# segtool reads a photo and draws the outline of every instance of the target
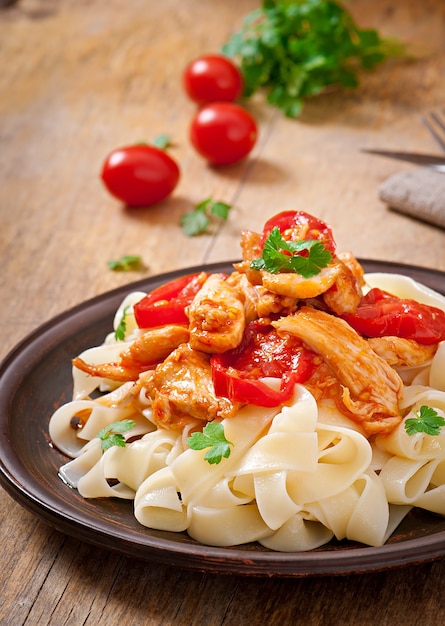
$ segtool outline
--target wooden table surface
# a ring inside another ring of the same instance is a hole
[[[390,62],[364,78],[358,91],[330,93],[308,103],[301,118],[289,120],[258,97],[248,104],[260,125],[260,139],[248,161],[223,169],[211,169],[197,156],[188,142],[188,125],[195,108],[182,92],[181,75],[185,62],[205,52],[215,52],[258,3],[253,0],[202,1],[198,0],[75,0],[23,0],[0,10],[0,215],[1,293],[0,358],[43,322],[86,299],[144,277],[199,264],[239,258],[239,235],[242,228],[259,229],[266,218],[283,209],[304,209],[331,223],[340,249],[351,250],[361,258],[395,261],[445,270],[445,231],[389,210],[378,198],[378,186],[391,174],[412,167],[359,153],[363,146],[436,152],[433,140],[420,121],[420,114],[445,104],[445,3],[441,0],[353,0],[348,4],[360,24],[407,42],[418,57],[412,62]],[[292,579],[238,577],[181,570],[134,560],[63,535],[33,516],[1,489],[0,623],[7,625],[262,624],[438,624],[443,621],[445,560],[366,574]],[[183,173],[173,197],[153,208],[128,211],[106,193],[98,176],[104,157],[117,146],[154,138],[163,132],[175,139],[173,153]],[[207,196],[236,205],[226,223],[214,233],[188,239],[178,225],[181,215]],[[119,273],[108,270],[107,262],[127,254],[141,255],[147,268],[141,273]]]

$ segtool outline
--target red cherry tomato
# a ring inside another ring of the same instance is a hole
[[[326,223],[306,212],[289,210],[277,214],[271,218],[264,224],[261,242],[262,247],[270,234],[274,227],[278,227],[284,238],[290,240],[294,239],[315,240],[320,240],[332,254],[335,254],[336,246],[331,228]]]
[[[199,104],[227,101],[230,102],[237,100],[241,95],[243,90],[243,79],[241,73],[234,63],[228,58],[222,55],[206,55],[198,58],[190,63],[186,68],[183,75],[183,83],[185,91],[191,99]]]
[[[185,309],[192,301],[195,296],[201,288],[207,277],[206,273],[202,272],[196,274],[188,275],[181,277],[170,282],[155,289],[134,305],[134,313],[137,325],[141,328],[145,329],[168,324],[188,324],[189,320],[186,314]]]
[[[106,159],[102,168],[101,177],[104,184],[111,194],[129,206],[136,207],[149,206],[166,198],[175,188],[179,180],[180,172],[178,165],[165,151],[154,146],[140,144],[114,150]]]
[[[248,112],[237,104],[226,102],[211,103],[204,107],[197,113],[192,121],[190,129],[190,139],[197,152],[213,165],[226,165],[234,163],[246,157],[255,145],[258,133],[256,122]]]
[[[401,299],[377,288],[372,288],[363,298],[355,314],[346,314],[342,316],[356,331],[368,337],[395,336],[414,340],[421,344],[430,345],[445,340],[445,312],[438,308],[416,302],[410,299]]]
[[[210,360],[215,393],[220,396],[227,397],[233,401],[269,407],[277,406],[291,398],[296,382],[305,382],[311,375],[314,369],[314,360],[315,354],[305,348],[300,340],[290,337],[281,338],[271,326],[263,326],[255,320],[246,327],[242,343],[239,347],[221,354],[213,355]],[[272,390],[263,382],[259,379],[266,376],[281,378],[281,385],[279,390]]]

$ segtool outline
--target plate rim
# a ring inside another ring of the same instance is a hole
[[[6,380],[11,386],[0,384],[0,484],[11,497],[36,516],[65,534],[102,548],[147,561],[211,573],[234,573],[238,575],[291,577],[348,574],[377,571],[434,560],[445,555],[445,531],[377,547],[367,546],[328,551],[321,549],[308,552],[290,553],[247,549],[242,546],[227,548],[205,546],[197,543],[175,541],[176,533],[171,533],[172,539],[153,538],[143,543],[135,541],[134,533],[123,533],[121,528],[119,536],[104,532],[104,524],[87,524],[88,515],[80,518],[71,512],[57,508],[58,498],[43,500],[37,479],[29,476],[18,457],[9,433],[9,410],[13,396],[31,368],[31,363],[18,377],[13,365],[20,362],[25,348],[41,343],[56,329],[67,327],[75,321],[81,325],[86,311],[88,320],[104,321],[108,317],[112,319],[118,302],[130,291],[150,289],[178,276],[199,271],[226,271],[237,261],[221,261],[214,263],[191,266],[139,279],[92,297],[60,313],[41,324],[18,342],[0,362],[0,381]],[[358,258],[367,273],[381,271],[433,278],[433,282],[443,282],[442,292],[445,296],[445,271],[396,262],[364,259]],[[110,537],[116,539],[114,546],[109,544]],[[141,526],[140,534],[148,531]]]

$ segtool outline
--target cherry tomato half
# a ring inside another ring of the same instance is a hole
[[[306,212],[289,210],[277,214],[271,218],[264,224],[261,242],[262,247],[270,234],[274,227],[278,227],[285,239],[291,240],[295,239],[316,240],[320,240],[332,254],[335,254],[336,246],[333,235],[332,230],[328,224]]]
[[[445,312],[438,308],[423,304],[410,299],[402,299],[377,288],[372,288],[363,298],[355,314],[346,314],[342,316],[356,331],[368,337],[395,336],[413,340],[425,345],[437,344],[445,339]]]
[[[226,102],[211,103],[199,110],[192,121],[190,129],[190,140],[196,151],[213,165],[226,165],[234,163],[246,157],[255,145],[258,133],[256,122],[248,112],[237,104]]]
[[[287,401],[291,397],[296,382],[305,382],[311,375],[314,369],[314,360],[315,354],[303,347],[302,342],[298,339],[290,337],[281,338],[271,326],[265,326],[255,321],[246,327],[241,345],[237,348],[221,354],[213,354],[210,360],[213,380],[216,394],[239,402],[269,407],[276,406]],[[280,390],[273,390],[260,380],[263,376],[269,376],[281,378]]]
[[[198,58],[190,63],[186,68],[183,74],[183,84],[186,92],[190,99],[200,104],[226,101],[231,102],[236,100],[241,96],[243,89],[243,79],[241,73],[235,64],[228,58],[222,55],[206,55]]]
[[[129,206],[136,207],[149,206],[166,198],[174,189],[179,181],[180,173],[178,165],[165,151],[154,146],[140,144],[124,147],[114,150],[106,159],[102,168],[101,177],[104,184],[111,194]]]

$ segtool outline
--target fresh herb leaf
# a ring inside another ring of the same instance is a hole
[[[234,445],[225,438],[223,423],[212,422],[208,422],[202,432],[194,432],[187,440],[187,444],[194,450],[203,450],[209,447],[209,450],[205,453],[204,458],[209,464],[219,464],[223,458],[229,458],[231,450],[229,446]]]
[[[232,206],[228,204],[223,202],[213,202],[210,207],[210,210],[211,214],[216,216],[224,220],[227,220],[231,207]]]
[[[325,247],[323,243],[317,240],[309,240],[287,241],[282,237],[278,227],[274,227],[265,242],[261,257],[252,261],[250,265],[252,269],[259,270],[265,270],[273,274],[284,272],[291,272],[299,274],[305,278],[310,278],[316,275],[332,261],[332,253]]]
[[[223,52],[237,62],[243,74],[245,87],[244,96],[249,97],[259,90],[265,88],[269,103],[281,109],[288,117],[295,117],[300,114],[305,100],[331,87],[354,88],[359,84],[358,74],[361,69],[369,71],[390,57],[405,55],[404,45],[394,40],[383,39],[375,29],[361,29],[355,22],[350,12],[335,0],[263,0],[262,7],[247,15],[240,30],[231,37],[223,47]]]
[[[108,267],[113,271],[140,271],[144,269],[144,265],[140,256],[132,255],[123,255],[120,259],[114,260],[108,262]]]
[[[127,327],[126,318],[128,311],[130,307],[126,306],[123,311],[122,317],[114,333],[116,341],[124,341]]]
[[[195,210],[184,214],[181,218],[181,225],[184,231],[187,236],[194,236],[198,234],[202,233],[206,231],[209,223],[209,220],[206,214],[200,211]]]
[[[128,419],[127,419],[114,422],[105,427],[95,436],[101,440],[101,447],[103,452],[112,447],[113,446],[125,447],[126,443],[125,438],[122,433],[124,433],[135,427],[135,421]]]
[[[415,418],[409,418],[405,420],[405,427],[406,433],[410,436],[416,433],[420,433],[422,432],[432,436],[439,435],[442,427],[445,426],[445,419],[438,414],[436,410],[428,406],[422,405],[417,413],[415,413]]]
[[[172,145],[170,136],[166,134],[162,134],[155,137],[155,138],[151,144],[163,150],[165,150]]]
[[[181,218],[181,225],[186,235],[193,236],[204,233],[207,229],[210,223],[210,218],[213,216],[223,220],[227,220],[229,212],[232,207],[228,204],[220,201],[215,201],[211,198],[206,198],[206,199],[197,204],[192,211],[184,214]]]

